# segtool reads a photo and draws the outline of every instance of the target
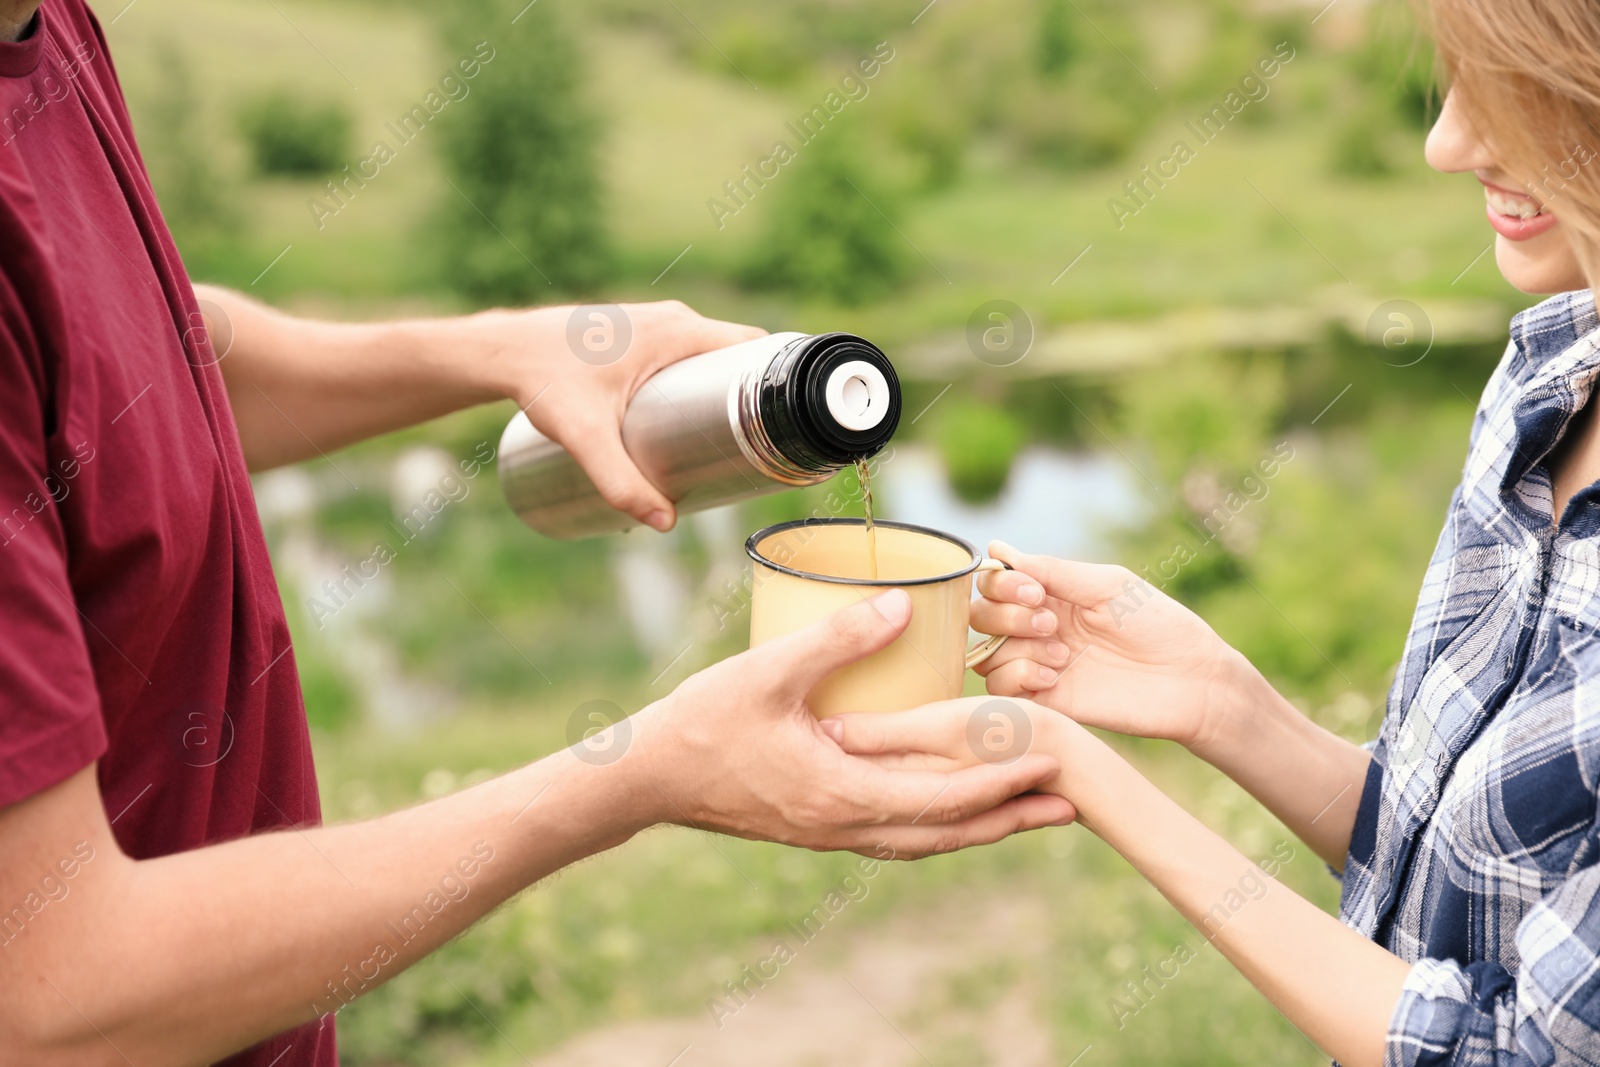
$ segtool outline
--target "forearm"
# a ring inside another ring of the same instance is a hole
[[[1220,724],[1211,734],[1194,742],[1191,749],[1242,786],[1334,869],[1343,869],[1371,755],[1365,750],[1316,724],[1286,700],[1240,655],[1228,706],[1219,708],[1213,717]]]
[[[108,829],[59,912],[7,947],[12,974],[43,976],[13,1001],[12,1025],[32,1025],[3,1044],[29,1049],[28,1063],[79,1063],[202,1064],[331,1011],[394,976],[518,891],[571,862],[621,843],[643,825],[644,801],[621,766],[591,767],[566,752],[453,796],[370,822],[269,834],[149,861],[131,862],[118,853]]]
[[[1356,933],[1273,879],[1150,784],[1109,747],[1083,729],[1062,720],[1071,735],[1064,747],[1062,790],[1078,807],[1079,820],[1129,860],[1241,973],[1318,1046],[1348,1067],[1377,1067],[1381,1064],[1390,1017],[1409,969],[1402,960]]]
[[[463,329],[461,320],[415,320],[379,323],[331,323],[291,317],[229,290],[196,285],[196,294],[202,299],[248,465],[259,470],[311,458],[358,441],[513,394],[522,384],[512,363],[514,355],[496,340],[497,331]],[[480,312],[481,319],[505,313]]]

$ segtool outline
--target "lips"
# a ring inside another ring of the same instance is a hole
[[[1497,233],[1511,240],[1518,241],[1528,240],[1547,231],[1556,224],[1556,217],[1534,198],[1483,182],[1486,200],[1486,211],[1488,220]]]

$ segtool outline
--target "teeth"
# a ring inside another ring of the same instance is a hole
[[[1485,187],[1485,193],[1488,204],[1496,213],[1508,217],[1526,220],[1545,213],[1543,209],[1530,198],[1503,193],[1497,190]]]

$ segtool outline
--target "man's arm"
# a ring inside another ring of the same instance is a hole
[[[370,323],[332,323],[291,317],[229,290],[196,285],[206,329],[224,378],[249,467],[260,470],[315,457],[362,440],[478,404],[512,398],[536,426],[571,451],[610,504],[661,530],[670,527],[675,516],[672,504],[644,478],[622,447],[621,416],[637,388],[656,371],[676,360],[760,336],[758,328],[704,318],[677,301],[621,306],[629,327],[610,338],[619,350],[579,350],[590,333],[580,329],[578,350],[568,340],[574,306],[487,311],[459,318]]]
[[[807,709],[803,697],[824,675],[893,641],[909,620],[909,599],[899,592],[847,609],[813,627],[725,661],[686,681],[669,697],[611,729],[593,751],[623,751],[610,763],[571,749],[457,794],[365,823],[269,833],[153,860],[132,861],[117,848],[91,768],[0,813],[0,1059],[5,1065],[208,1064],[270,1035],[322,1016],[409,966],[512,895],[567,864],[616,845],[653,823],[672,822],[821,849],[848,848],[881,858],[906,858],[995,840],[1015,831],[1071,819],[1072,807],[1058,796],[1021,795],[1058,774],[1055,760],[1035,755],[1008,767],[938,772],[889,770],[839,752]],[[15,908],[25,909],[21,923],[5,923]]]

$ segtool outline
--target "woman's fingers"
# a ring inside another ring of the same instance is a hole
[[[1015,660],[1026,659],[1042,666],[1060,670],[1065,668],[1071,661],[1073,653],[1070,646],[1062,641],[1052,638],[1014,638],[1004,644],[986,660],[973,669],[981,676],[986,677],[999,668]]]
[[[989,673],[985,680],[989,694],[997,696],[1018,696],[1030,698],[1042,691],[1050,689],[1060,679],[1061,671],[1028,659],[1018,658],[1004,664]]]
[[[973,818],[1019,795],[1041,789],[1060,775],[1059,761],[1044,753],[1028,753],[1025,745],[1017,745],[1018,751],[1010,758],[989,763],[971,755],[964,761],[970,765],[947,773],[887,770],[863,760],[847,761],[853,770],[841,776],[841,796],[857,805],[859,826],[926,824],[932,826],[950,824]],[[964,750],[969,747],[964,739],[959,743]]]
[[[1052,794],[1030,794],[1013,798],[987,811],[958,822],[941,825],[883,825],[862,832],[860,843],[854,847],[859,854],[880,860],[917,858],[995,842],[1015,833],[1050,826],[1066,825],[1076,818],[1076,808],[1063,797]]]
[[[821,727],[845,752],[860,755],[913,751],[956,757],[967,719],[983,698],[963,698],[892,713],[854,713],[835,716],[822,720]]]
[[[980,598],[973,601],[970,610],[970,623],[974,629],[991,634],[1006,634],[1016,637],[1036,637],[1055,633],[1060,625],[1060,620],[1053,610]]]
[[[929,771],[948,774],[960,768],[964,765],[949,757],[925,752],[888,752],[877,754],[857,756],[885,769],[905,771]]]
[[[978,572],[976,586],[979,593],[992,600],[1014,603],[1029,607],[1039,607],[1044,604],[1045,590],[1041,584],[1028,574],[1012,570],[986,570]]]
[[[1124,595],[1141,595],[1149,585],[1132,572],[1120,566],[1078,562],[1042,555],[1028,555],[1000,541],[992,541],[989,547],[990,555],[1038,581],[1050,596],[1079,607],[1093,608]]]
[[[1022,776],[1048,767],[1034,767],[1031,762],[1044,757],[1031,751],[1035,732],[1031,718],[1036,714],[1055,715],[1025,699],[1016,701],[979,696],[937,702],[898,713],[852,713],[824,720],[821,727],[845,752],[857,755],[877,755],[891,753],[924,753],[948,758],[957,764],[980,769],[1008,769]],[[948,801],[958,801],[959,795],[950,784]],[[950,777],[952,784],[971,772],[963,771]]]

